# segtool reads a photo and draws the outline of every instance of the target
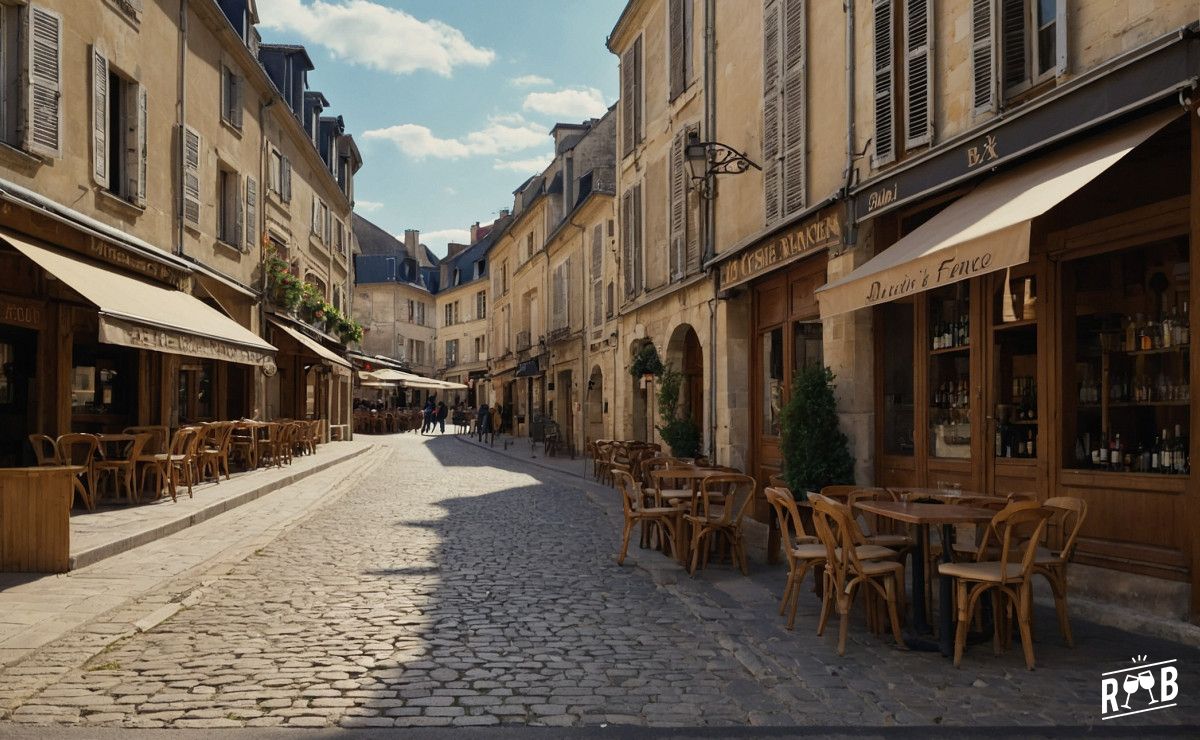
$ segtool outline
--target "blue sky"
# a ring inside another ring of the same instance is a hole
[[[580,121],[600,114],[618,98],[617,60],[603,45],[625,2],[614,0],[257,0],[264,42],[304,43],[317,69],[309,77],[310,87],[324,93],[357,141],[366,162],[355,183],[358,212],[397,235],[407,228],[421,229],[423,242],[442,255],[447,241],[466,241],[471,222],[489,223],[501,208],[511,207],[513,189],[548,164],[553,146],[548,132],[556,121]]]

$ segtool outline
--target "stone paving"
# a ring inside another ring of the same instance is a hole
[[[0,692],[20,696],[7,721],[125,727],[420,727],[498,725],[595,725],[708,726],[1099,725],[1100,673],[1125,666],[1135,652],[1181,659],[1179,707],[1137,717],[1136,724],[1168,728],[1200,718],[1200,655],[1198,651],[1076,622],[1077,648],[1063,648],[1048,614],[1039,614],[1038,671],[1025,671],[1018,646],[999,658],[985,645],[971,648],[960,671],[938,655],[899,650],[855,622],[845,657],[835,654],[836,628],[820,639],[814,633],[817,600],[805,594],[795,632],[784,631],[774,608],[783,570],[759,566],[748,579],[720,565],[691,580],[655,552],[634,551],[641,566],[615,566],[616,514],[612,492],[454,440],[401,435],[384,441],[388,456],[352,490],[201,589],[185,608],[147,631],[127,637],[46,681],[47,665],[79,646],[56,645],[0,674]]]

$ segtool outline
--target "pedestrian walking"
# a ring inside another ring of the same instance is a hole
[[[433,427],[435,408],[433,398],[431,395],[427,400],[423,410],[423,422],[421,432],[423,435]]]
[[[448,408],[444,401],[439,402],[435,413],[437,422],[440,427],[440,433],[444,435],[445,429],[445,423],[448,413]]]
[[[485,436],[494,436],[492,431],[491,410],[486,403],[480,405],[477,413],[476,428],[479,441],[483,443]]]

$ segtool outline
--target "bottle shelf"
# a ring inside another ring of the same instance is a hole
[[[1191,405],[1191,400],[1178,400],[1174,401],[1144,401],[1140,402],[1130,401],[1111,402],[1107,405],[1110,409],[1117,408],[1158,407],[1187,407]],[[1081,410],[1101,410],[1101,404],[1077,404],[1077,408]]]
[[[1182,354],[1190,349],[1190,344],[1183,344],[1169,347],[1157,348],[1145,350],[1109,350],[1104,353],[1114,355],[1137,356],[1143,356],[1169,354],[1176,353]]]
[[[940,355],[961,353],[969,351],[970,347],[969,345],[960,345],[960,346],[938,349],[929,349],[929,355]]]
[[[993,325],[993,330],[1003,330],[1021,328],[1036,326],[1037,322],[1037,319],[1023,319]]]

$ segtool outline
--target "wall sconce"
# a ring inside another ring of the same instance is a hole
[[[741,174],[752,168],[761,171],[761,167],[739,151],[727,145],[715,141],[707,142],[700,141],[698,131],[689,133],[685,151],[685,157],[693,181],[698,181],[701,196],[708,199],[714,197],[709,181],[710,176],[726,174]]]

